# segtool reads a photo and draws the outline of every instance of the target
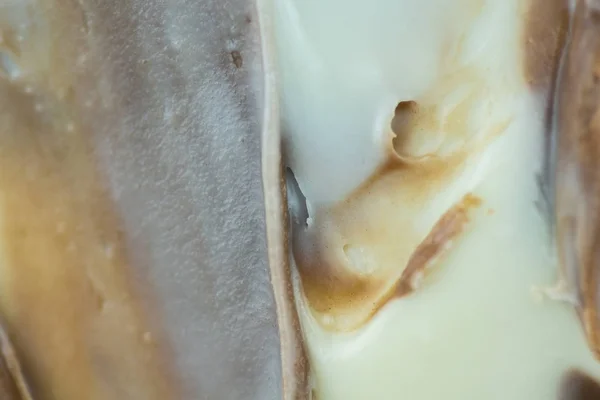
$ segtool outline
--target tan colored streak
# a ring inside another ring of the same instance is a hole
[[[464,230],[469,220],[468,213],[472,208],[477,207],[481,204],[481,200],[471,194],[466,194],[459,203],[443,215],[426,238],[418,247],[413,254],[406,268],[403,272],[397,287],[397,296],[404,296],[417,289],[420,283],[430,267],[436,262],[438,262],[441,256],[450,249],[453,242]]]

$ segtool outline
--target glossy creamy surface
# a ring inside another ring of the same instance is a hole
[[[438,266],[439,272],[433,281],[410,296],[391,302],[363,329],[351,334],[333,334],[326,332],[312,319],[301,300],[304,329],[316,378],[318,399],[362,399],[366,398],[455,399],[471,398],[488,399],[555,399],[561,375],[570,367],[580,367],[599,377],[600,370],[588,349],[577,317],[569,304],[552,301],[536,295],[535,288],[552,285],[555,279],[555,265],[548,252],[546,235],[535,205],[537,190],[533,179],[523,179],[523,170],[531,171],[532,163],[526,161],[525,155],[535,149],[536,140],[530,140],[525,146],[521,138],[522,129],[507,132],[503,143],[497,142],[498,157],[490,163],[487,181],[477,185],[473,192],[482,198],[485,205],[473,219],[471,229],[460,241],[444,262]],[[518,196],[522,201],[513,201]]]
[[[287,159],[307,200],[310,217],[305,228],[295,229],[294,251],[300,277],[297,300],[319,399],[542,399],[556,398],[561,377],[572,367],[600,376],[600,368],[588,350],[578,318],[570,305],[545,298],[541,289],[555,284],[556,265],[543,211],[537,178],[541,168],[544,144],[546,99],[527,69],[523,39],[530,1],[422,1],[330,2],[288,0],[280,2],[277,15]],[[432,230],[437,231],[440,219],[466,195],[477,197],[479,205],[470,210],[461,230],[448,237],[441,235],[440,250],[424,261],[420,274],[410,281],[413,291],[399,296],[403,272]],[[396,131],[399,137],[393,149],[390,125],[397,103],[414,100],[418,107]]]
[[[512,23],[510,14],[518,7],[513,0],[507,7],[484,7],[482,0],[428,0],[426,12],[415,1],[382,2],[381,6],[364,2],[329,1],[325,4],[315,0],[299,2],[286,0],[278,3],[280,56],[284,118],[286,125],[288,157],[304,193],[313,207],[330,205],[347,195],[372,174],[386,157],[385,142],[388,137],[384,135],[398,101],[418,100],[432,91],[433,83],[445,75],[470,75],[469,84],[476,83],[466,69],[477,58],[489,68],[502,68],[502,64],[495,62],[498,56],[488,60],[482,58],[483,42],[502,43],[502,31],[482,29],[483,37],[468,37],[469,32],[479,26],[465,25],[464,20],[483,26]],[[459,102],[465,94],[456,92],[450,102]],[[497,80],[496,84],[515,84]],[[475,15],[482,17],[473,22]]]

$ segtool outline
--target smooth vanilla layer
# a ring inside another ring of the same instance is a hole
[[[295,234],[310,244],[298,249],[307,253],[324,241],[331,269],[379,279],[375,289],[356,298],[356,304],[341,306],[321,294],[305,296],[318,281],[319,262],[311,263],[312,279],[306,279],[306,266],[297,266],[303,284],[297,286],[297,301],[319,400],[348,399],[556,399],[560,378],[573,367],[600,377],[600,369],[587,347],[579,322],[570,304],[547,300],[537,289],[553,285],[557,270],[540,202],[537,180],[542,157],[544,100],[532,93],[524,79],[521,37],[527,0],[382,0],[348,2],[340,0],[282,0],[278,2],[277,18],[287,161],[307,199],[310,216],[307,229]],[[380,299],[387,286],[380,282],[383,276],[393,286],[412,252],[436,220],[463,195],[470,193],[482,200],[463,233],[449,242],[445,256],[436,261],[432,272],[411,295],[391,299],[371,318],[354,331],[342,322],[355,310],[362,319],[366,301]],[[415,101],[448,123],[438,125],[417,118],[414,127],[423,133],[406,148],[410,151],[436,148],[441,160],[460,153],[465,162],[458,166],[448,162],[454,173],[442,167],[433,188],[431,166],[420,161],[385,176],[385,185],[375,183],[359,195],[354,192],[390,155],[390,124],[394,109],[399,101]],[[349,237],[359,256],[342,257],[341,248]],[[335,214],[323,229],[319,217],[330,210]],[[324,232],[315,244],[312,230]],[[467,112],[451,113],[454,109],[467,106]],[[379,236],[365,233],[365,225]],[[440,131],[445,135],[439,147]]]
[[[506,39],[505,32],[515,26],[513,15],[523,8],[514,0],[489,6],[482,0],[378,0],[374,1],[314,0],[282,0],[276,2],[279,54],[286,154],[311,209],[329,206],[347,196],[387,158],[385,147],[392,115],[398,102],[421,99],[431,93],[433,86],[445,74],[460,73],[453,55],[460,54],[462,65],[467,66],[476,61],[491,75],[497,74],[503,78],[492,82],[503,90],[515,85],[514,77],[508,76],[498,58],[515,58],[513,54],[502,48],[490,49],[495,45],[517,40],[514,36]],[[459,101],[465,93],[455,93],[450,102]],[[489,101],[489,92],[480,96]],[[497,108],[488,113],[498,113]],[[487,29],[496,26],[503,29]]]
[[[547,237],[536,206],[537,190],[533,177],[534,167],[531,157],[540,144],[532,134],[523,140],[524,132],[540,129],[536,124],[524,122],[510,131],[496,145],[494,157],[485,178],[473,192],[484,200],[485,207],[472,219],[472,228],[441,264],[435,281],[407,297],[390,302],[365,328],[350,334],[327,333],[317,324],[306,309],[303,301],[299,301],[305,337],[307,341],[319,399],[409,399],[413,400],[456,399],[502,399],[527,400],[556,398],[561,375],[574,366],[600,377],[600,369],[588,349],[577,317],[569,304],[550,301],[536,294],[536,288],[552,285],[556,278],[554,261],[550,256]]]

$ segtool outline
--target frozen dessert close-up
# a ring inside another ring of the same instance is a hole
[[[600,0],[0,0],[0,400],[465,400],[600,400]]]

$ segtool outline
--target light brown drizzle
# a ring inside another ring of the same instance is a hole
[[[459,238],[468,222],[468,212],[480,204],[480,200],[468,193],[458,203],[446,210],[432,226],[429,232],[422,235],[412,225],[411,219],[406,219],[405,229],[400,230],[363,215],[359,204],[341,208],[329,214],[318,215],[316,219],[322,222],[314,229],[315,236],[307,242],[296,241],[295,257],[300,271],[305,295],[309,301],[314,316],[326,329],[341,330],[357,329],[372,318],[390,300],[409,294],[415,287],[420,277],[426,276],[429,269],[437,263]],[[381,256],[386,260],[393,259],[397,260],[396,268],[376,270],[371,273],[360,273],[348,268],[347,262],[335,255],[335,247],[342,247],[337,234],[328,230],[333,226],[351,237],[355,226],[366,231],[357,233],[366,247],[366,251]],[[402,172],[393,168],[381,170],[383,175],[362,190],[369,194],[382,193],[383,187],[391,182],[401,182],[396,175]],[[430,188],[413,199],[417,203],[426,204],[438,186],[432,179]],[[377,242],[397,244],[393,249],[377,247]],[[360,196],[350,201],[357,203],[368,202],[368,197]],[[407,201],[403,205],[410,208],[417,206]],[[359,211],[351,217],[345,213]],[[425,183],[428,178],[421,175]]]
[[[464,230],[469,220],[469,211],[473,208],[481,205],[481,199],[471,194],[466,194],[459,203],[446,212],[433,228],[424,241],[420,244],[412,255],[397,285],[396,294],[399,297],[409,294],[418,288],[426,276],[427,270],[436,262],[438,262],[445,252],[449,250],[453,242]]]

